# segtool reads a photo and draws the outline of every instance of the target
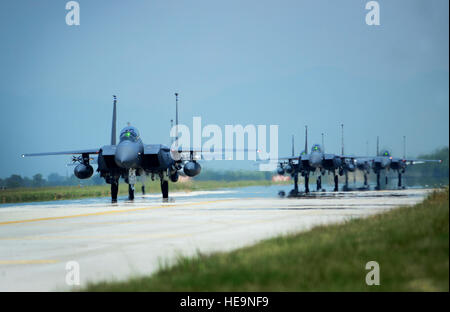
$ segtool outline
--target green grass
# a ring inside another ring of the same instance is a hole
[[[68,199],[73,199],[93,197],[110,197],[110,185],[106,185],[86,186],[65,186],[53,187],[31,188],[23,188],[0,190],[0,203],[16,203],[23,202],[46,201]],[[223,188],[229,188],[260,185],[267,186],[275,183],[267,180],[253,180],[225,182],[226,181],[191,181],[182,183],[178,182],[174,183],[169,182],[169,191],[185,191],[208,190]],[[146,193],[160,193],[160,185],[159,181],[151,181],[146,183]],[[124,195],[128,194],[128,186],[122,182],[119,188],[119,195]],[[136,191],[139,193],[141,189],[141,184],[136,184]]]
[[[435,192],[423,202],[413,207],[403,207],[363,219],[354,219],[338,225],[321,226],[304,233],[279,237],[261,242],[253,246],[226,253],[217,253],[210,255],[199,254],[193,258],[180,257],[174,266],[164,266],[156,273],[150,276],[132,278],[126,281],[109,281],[88,285],[85,291],[449,291],[449,195],[448,187],[445,191]],[[373,259],[380,264],[380,286],[366,286],[365,277],[368,272],[365,268],[365,264]]]

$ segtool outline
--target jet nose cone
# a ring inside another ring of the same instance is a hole
[[[310,160],[311,158],[311,165],[312,167],[316,167],[320,166],[322,159],[321,155],[316,154],[312,154]]]
[[[135,146],[135,143],[125,141],[120,143],[117,147],[115,155],[115,161],[118,166],[124,168],[133,168],[137,167],[138,163],[138,156],[139,150],[137,146]]]

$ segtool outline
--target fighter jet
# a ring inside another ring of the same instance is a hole
[[[201,171],[201,167],[195,158],[195,154],[201,152],[193,149],[180,149],[172,150],[168,147],[162,144],[144,144],[140,136],[138,129],[132,126],[127,126],[120,131],[119,140],[118,145],[116,142],[116,110],[117,98],[113,95],[113,110],[111,140],[111,144],[98,148],[60,152],[49,152],[43,153],[23,154],[21,157],[53,155],[81,155],[73,157],[73,161],[78,164],[74,169],[75,176],[80,179],[85,179],[90,178],[93,174],[94,170],[90,162],[94,158],[90,155],[97,155],[98,171],[105,182],[111,185],[111,196],[112,202],[117,202],[117,198],[119,185],[119,179],[123,178],[128,185],[128,196],[129,200],[133,200],[135,191],[136,176],[140,176],[151,175],[152,179],[156,176],[160,178],[161,191],[163,199],[167,199],[169,190],[168,179],[175,183],[179,177],[178,171],[182,168],[185,174],[190,177],[197,176]]]
[[[318,144],[313,145],[309,154],[307,153],[308,149],[308,129],[305,125],[305,149],[299,156],[283,157],[279,158],[280,162],[276,172],[281,175],[286,173],[291,175],[294,179],[294,188],[290,194],[294,195],[298,193],[298,176],[299,172],[305,179],[305,193],[309,193],[309,176],[317,171],[321,174],[317,177],[316,188],[317,192],[322,189],[322,177],[326,172],[333,173],[335,185],[334,191],[338,191],[338,174],[341,176],[345,174],[346,182],[344,188],[348,187],[348,172],[352,172],[356,170],[355,161],[355,156],[346,156],[342,147],[342,155],[331,154],[325,153],[322,146]]]
[[[437,162],[441,164],[442,160],[411,159],[406,158],[405,151],[402,158],[396,157],[391,156],[391,153],[387,150],[383,150],[380,154],[379,149],[379,139],[377,136],[377,155],[373,157],[366,157],[356,160],[358,169],[362,170],[366,173],[370,172],[370,168],[377,176],[377,184],[376,188],[378,191],[381,187],[380,178],[381,171],[385,170],[387,171],[392,170],[397,171],[398,175],[398,187],[403,189],[402,180],[402,174],[404,174],[408,165],[418,164],[428,162]],[[385,183],[388,184],[388,178],[386,175],[385,179]],[[366,178],[365,179],[365,183],[367,183]]]

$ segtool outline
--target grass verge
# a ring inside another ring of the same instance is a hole
[[[75,199],[93,197],[106,197],[110,196],[110,185],[82,186],[65,186],[53,187],[31,188],[23,188],[0,190],[0,203],[15,203],[24,202],[47,201],[69,199]],[[274,184],[272,181],[264,180],[245,180],[241,181],[234,181],[230,182],[222,181],[191,181],[180,183],[175,183],[169,182],[169,191],[188,191],[209,190],[223,188],[230,188],[250,186],[268,186]],[[159,181],[146,182],[146,193],[160,193],[160,185]],[[128,185],[122,183],[119,188],[119,195],[124,195],[128,194]],[[141,189],[141,183],[136,184],[136,192],[139,193]]]
[[[180,257],[176,265],[163,267],[156,273],[150,276],[133,278],[122,282],[117,281],[89,284],[85,291],[449,291],[449,193],[448,188],[444,191],[434,192],[423,202],[412,207],[403,207],[363,219],[353,219],[342,224],[317,227],[307,232],[265,240],[253,246],[226,253],[217,253],[210,255],[199,255],[193,258]],[[380,286],[367,286],[365,282],[366,274],[370,271],[365,269],[366,262],[376,260],[380,266]]]

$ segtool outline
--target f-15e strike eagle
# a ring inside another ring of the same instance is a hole
[[[148,175],[159,176],[162,195],[163,199],[167,199],[169,190],[168,181],[176,182],[180,176],[178,172],[182,167],[185,174],[191,178],[199,174],[201,170],[201,166],[194,158],[194,153],[202,153],[193,149],[181,149],[172,150],[167,146],[160,144],[144,144],[141,139],[138,131],[135,127],[127,126],[120,131],[119,141],[116,145],[116,107],[117,99],[114,95],[113,110],[111,144],[93,149],[27,154],[23,154],[22,157],[34,156],[57,155],[81,155],[73,157],[73,161],[79,164],[74,169],[75,176],[80,179],[85,179],[90,178],[93,174],[94,170],[90,163],[91,155],[97,155],[98,171],[105,182],[111,185],[111,194],[112,202],[116,202],[118,193],[119,183],[119,179],[122,177],[128,185],[128,198],[132,201],[134,198],[136,176]],[[183,158],[185,154],[190,154],[187,158]]]
[[[368,175],[371,169],[377,176],[377,190],[381,189],[380,180],[380,175],[382,170],[393,170],[398,172],[398,187],[402,189],[402,175],[405,171],[408,165],[418,164],[428,162],[436,162],[441,163],[441,160],[412,159],[392,157],[387,149],[379,153],[378,142],[377,143],[377,156],[350,156],[344,155],[343,134],[342,135],[342,155],[330,154],[325,153],[322,146],[318,144],[313,145],[310,153],[308,155],[307,127],[306,125],[305,144],[305,149],[299,156],[295,156],[294,149],[291,157],[282,157],[278,158],[279,162],[277,173],[281,175],[288,174],[294,178],[294,188],[289,195],[294,196],[299,193],[298,184],[298,175],[301,174],[305,180],[305,193],[309,193],[309,176],[318,170],[320,174],[317,179],[317,191],[322,190],[322,176],[327,171],[334,174],[334,180],[335,184],[334,191],[338,191],[338,175],[345,175],[345,180],[344,191],[348,189],[348,173],[353,172],[357,169],[361,170],[364,174],[364,187],[368,189]]]
[[[404,150],[404,154],[402,158],[398,157],[393,157],[388,150],[383,150],[380,154],[379,149],[379,140],[377,136],[377,149],[376,156],[366,157],[362,157],[355,160],[357,168],[362,171],[363,171],[365,179],[365,186],[367,183],[367,176],[370,172],[371,168],[376,175],[376,188],[377,190],[381,189],[380,176],[383,170],[389,171],[390,170],[397,171],[398,177],[398,187],[403,189],[402,180],[402,174],[404,174],[408,165],[419,164],[429,162],[441,163],[443,160],[416,159],[406,158],[406,153]],[[385,183],[388,184],[388,178],[386,175],[385,179]],[[404,148],[406,150],[405,145]]]
[[[299,192],[298,187],[298,176],[299,174],[305,178],[305,193],[309,193],[309,180],[310,174],[314,174],[318,170],[320,175],[317,179],[317,191],[322,190],[322,177],[326,172],[333,173],[335,185],[334,191],[338,191],[338,173],[340,176],[345,175],[345,184],[344,189],[348,187],[348,172],[354,172],[356,168],[355,163],[355,156],[345,156],[343,146],[342,149],[342,155],[330,154],[324,152],[322,146],[318,144],[313,145],[309,154],[308,152],[308,138],[307,125],[305,128],[305,149],[299,156],[295,156],[293,152],[292,157],[279,157],[279,165],[277,169],[278,174],[283,175],[286,173],[291,175],[294,179],[294,189],[292,190],[290,195],[294,196]]]

